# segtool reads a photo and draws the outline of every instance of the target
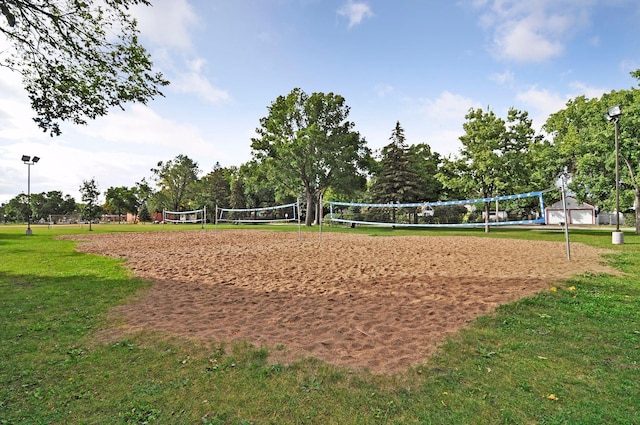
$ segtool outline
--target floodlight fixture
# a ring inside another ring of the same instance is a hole
[[[31,159],[31,157],[27,155],[22,155],[22,161],[26,163],[30,161]]]
[[[610,118],[611,119],[615,119],[621,116],[622,114],[621,106],[620,105],[616,105],[611,107],[610,107],[607,112],[607,114]]]

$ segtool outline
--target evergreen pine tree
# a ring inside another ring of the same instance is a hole
[[[419,201],[420,191],[417,174],[412,165],[411,155],[408,147],[405,141],[404,131],[398,120],[390,138],[391,143],[383,148],[381,154],[382,154],[379,166],[379,172],[371,189],[373,203],[400,203],[415,202]],[[392,221],[395,222],[396,218],[396,209],[392,207]]]

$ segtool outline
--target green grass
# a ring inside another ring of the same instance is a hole
[[[25,236],[23,227],[0,226],[0,424],[455,424],[640,424],[640,325],[637,320],[640,303],[640,236],[625,234],[625,245],[612,247],[610,231],[572,230],[571,240],[615,250],[609,257],[613,265],[627,274],[622,276],[588,275],[577,277],[552,291],[500,307],[496,312],[482,317],[447,340],[433,357],[399,375],[383,376],[332,366],[310,358],[290,366],[270,364],[268,350],[246,344],[202,343],[145,331],[108,342],[98,337],[100,330],[118,327],[117,319],[108,312],[146,289],[150,285],[132,276],[119,260],[74,252],[74,243],[53,238],[60,233],[88,233],[88,226],[60,228],[34,227],[34,236]],[[481,230],[348,229],[324,226],[323,231],[363,232],[378,235],[473,235],[479,237],[564,240],[564,235],[555,228],[541,230],[499,229],[487,235]],[[95,225],[94,232],[161,230],[161,226]],[[296,231],[296,226],[273,226],[279,230]]]

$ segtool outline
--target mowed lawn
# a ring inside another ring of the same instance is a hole
[[[610,230],[571,230],[571,240],[616,251],[606,257],[624,275],[582,275],[535,296],[502,307],[477,320],[447,340],[434,356],[400,374],[384,376],[332,366],[310,358],[292,365],[272,364],[269,350],[246,343],[205,343],[144,331],[122,337],[117,331],[123,325],[111,309],[138,296],[151,284],[133,277],[120,260],[75,252],[75,242],[55,239],[56,234],[88,232],[88,227],[34,227],[34,236],[25,236],[24,227],[0,226],[0,424],[15,424],[640,424],[640,237],[627,232],[624,246],[612,246]],[[555,228],[532,230],[496,229],[486,236],[481,230],[438,230],[349,229],[324,227],[323,231],[363,232],[380,235],[449,235],[470,234],[487,237],[555,240],[564,244],[564,235]],[[158,225],[95,225],[92,232],[131,231],[163,231]],[[296,226],[277,226],[280,231],[298,231]]]

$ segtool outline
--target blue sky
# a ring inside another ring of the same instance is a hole
[[[152,0],[153,7],[138,7],[132,11],[139,21],[142,41],[153,57],[154,64],[171,82],[164,95],[146,105],[133,104],[81,127],[63,125],[63,136],[52,138],[36,128],[19,76],[0,68],[0,203],[27,191],[27,167],[19,160],[23,154],[41,156],[41,161],[31,168],[31,192],[36,193],[59,190],[80,200],[78,189],[83,180],[95,179],[102,191],[113,186],[131,186],[152,174],[149,169],[182,153],[195,160],[204,175],[218,162],[223,166],[238,166],[251,159],[250,139],[275,98],[298,87],[307,92],[332,92],[342,95],[351,109],[350,117],[370,148],[377,150],[386,145],[397,120],[403,125],[408,144],[427,143],[443,156],[457,154],[465,114],[471,108],[490,108],[504,118],[509,107],[528,111],[537,128],[575,96],[597,97],[612,90],[628,89],[639,84],[628,73],[640,67],[640,4],[635,0],[393,0]]]

